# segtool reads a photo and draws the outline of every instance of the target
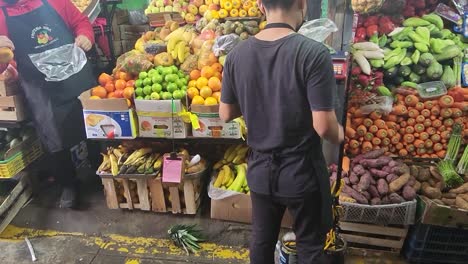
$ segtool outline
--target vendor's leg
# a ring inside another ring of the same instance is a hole
[[[71,154],[69,150],[66,150],[58,152],[52,154],[53,158],[53,172],[57,182],[61,185],[63,189],[60,201],[60,207],[65,208],[72,208],[76,206],[77,190],[78,184],[77,180],[75,167],[73,163],[71,158]]]
[[[285,210],[285,206],[275,202],[271,196],[258,194],[251,192],[252,210],[252,239],[250,247],[250,264],[269,264],[274,263],[274,253],[280,229],[281,223]]]
[[[323,251],[325,240],[325,234],[320,228],[321,214],[320,216],[321,211],[320,192],[316,191],[305,195],[302,199],[291,199],[288,203],[288,209],[292,216],[294,221],[293,230],[296,236],[296,244],[298,255],[298,263],[302,263],[307,264],[312,263],[316,264],[323,263]]]

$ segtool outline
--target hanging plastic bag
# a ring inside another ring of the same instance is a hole
[[[240,41],[240,37],[236,34],[231,34],[227,35],[221,36],[217,38],[216,39],[212,49],[215,55],[218,57],[222,55],[227,55],[230,51],[234,49],[234,48]]]
[[[298,33],[303,35],[318,42],[323,42],[330,34],[338,31],[338,29],[335,23],[331,20],[327,18],[319,18],[321,19],[317,19],[309,21],[303,24],[303,26],[299,29]]]
[[[60,47],[35,54],[28,54],[32,62],[37,69],[46,76],[45,81],[54,81],[56,82],[66,80],[71,76],[81,71],[87,62],[86,54],[83,50],[74,44],[68,44]]]
[[[384,114],[388,114],[392,111],[393,103],[393,98],[389,96],[378,96],[373,99],[374,103],[372,104],[365,105],[361,107],[360,108],[363,114],[369,114],[374,111],[378,111],[383,113]]]

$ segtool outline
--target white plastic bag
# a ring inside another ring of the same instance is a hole
[[[331,20],[327,18],[319,18],[321,19],[317,19],[306,22],[302,25],[298,32],[298,33],[303,35],[318,42],[323,42],[330,34],[338,31],[338,29],[335,23]]]
[[[216,200],[220,200],[233,196],[241,194],[241,193],[233,191],[228,190],[224,190],[219,188],[214,187],[214,184],[215,178],[213,178],[210,183],[208,187],[208,195],[211,199]]]
[[[363,114],[369,114],[374,111],[379,111],[385,114],[389,114],[392,110],[393,104],[393,98],[389,96],[379,96],[374,98],[375,103],[373,104],[365,105],[361,107],[360,108]]]
[[[212,50],[217,57],[228,54],[240,41],[240,37],[236,34],[229,34],[227,35],[221,36],[217,38],[216,39],[214,44]]]
[[[87,62],[86,54],[83,50],[74,44],[68,44],[60,47],[35,54],[29,54],[30,59],[37,69],[46,76],[45,81],[54,81],[56,82],[66,80],[71,76],[81,71]]]

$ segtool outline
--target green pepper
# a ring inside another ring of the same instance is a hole
[[[420,18],[414,17],[413,17],[406,19],[403,23],[403,25],[406,27],[416,27],[427,26],[431,24],[431,23],[427,21]]]
[[[403,66],[407,66],[412,64],[412,61],[410,57],[406,57],[399,63]]]
[[[417,27],[415,32],[424,40],[424,43],[429,43],[430,39],[430,30],[428,28],[424,27]]]
[[[411,59],[413,63],[414,64],[418,64],[420,56],[420,54],[421,54],[419,50],[416,49],[413,54],[412,53]]]
[[[384,55],[384,60],[386,61],[393,57],[399,55],[402,50],[401,48],[397,48],[389,52]]]
[[[422,16],[422,19],[427,21],[431,23],[437,27],[439,29],[443,29],[444,25],[442,18],[439,15],[432,13],[430,14],[429,14]]]
[[[409,41],[400,41],[396,40],[394,41],[390,44],[391,49],[392,48],[408,48],[413,47],[413,42]]]
[[[424,53],[429,52],[429,50],[428,45],[421,43],[414,43],[415,48],[421,52]]]
[[[369,60],[372,67],[377,68],[381,68],[384,64],[384,60],[382,59],[371,59]]]
[[[388,39],[386,35],[382,35],[379,39],[379,43],[378,44],[380,48],[381,48],[385,47],[388,41]]]
[[[379,44],[379,41],[378,34],[374,34],[374,36],[373,34],[369,40],[371,42],[375,44]]]
[[[429,45],[429,42],[424,38],[415,32],[411,32],[407,35],[415,42],[418,43],[422,43],[428,45]]]
[[[400,52],[396,55],[388,59],[388,61],[386,61],[384,65],[384,69],[389,69],[401,63],[401,61],[405,58],[407,50],[405,49],[400,49]]]
[[[393,40],[401,40],[399,41],[407,40],[409,39],[408,34],[413,31],[413,28],[411,27],[405,27],[401,32],[393,36],[392,37]]]

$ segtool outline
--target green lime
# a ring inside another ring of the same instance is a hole
[[[143,96],[144,94],[143,88],[139,87],[135,89],[135,94],[138,96]]]
[[[136,97],[136,100],[144,100],[144,97],[143,96],[140,96]]]
[[[159,100],[160,99],[160,95],[156,92],[153,92],[151,95],[151,99],[154,100]]]
[[[162,83],[163,79],[163,77],[159,74],[157,73],[153,75],[152,78],[152,82],[153,84],[158,83],[158,84]]]
[[[165,100],[171,100],[172,98],[172,94],[169,92],[164,92],[162,97],[164,101]]]
[[[172,72],[171,68],[167,67],[163,69],[161,74],[163,75],[167,75],[172,74]]]
[[[152,69],[148,71],[148,75],[153,75],[158,72],[157,71],[157,70],[153,68],[154,69]]]
[[[179,71],[177,74],[179,78],[185,78],[186,76],[183,72]]]
[[[178,76],[175,74],[170,74],[165,76],[165,81],[169,83],[174,82],[178,79]]]
[[[174,65],[173,65],[169,67],[172,73],[176,74],[178,72],[178,68]]]
[[[144,99],[147,100],[151,100],[151,96],[150,95],[146,95]]]
[[[135,87],[143,87],[144,85],[143,84],[143,80],[139,79],[135,81]]]
[[[189,88],[185,85],[180,88],[182,91],[185,91]]]
[[[156,83],[152,85],[152,90],[153,92],[157,92],[158,93],[162,91],[162,85],[158,83]]]
[[[178,88],[176,84],[174,83],[169,83],[166,88],[169,93],[173,93],[174,91],[178,90]]]
[[[160,74],[162,74],[164,70],[164,67],[162,66],[158,66],[157,68],[156,66],[156,71]]]
[[[145,86],[143,89],[144,94],[146,95],[150,95],[153,91],[152,92],[152,87],[150,86]]]
[[[174,83],[179,87],[177,88],[181,88],[187,84],[183,81],[185,80],[179,79],[177,79]]]
[[[183,91],[177,90],[173,92],[173,98],[177,100],[178,100],[182,99],[184,94]]]
[[[148,77],[148,73],[146,72],[140,72],[139,75],[139,79],[144,79]]]
[[[145,86],[152,85],[152,80],[149,78],[145,78],[143,81],[143,85]]]

